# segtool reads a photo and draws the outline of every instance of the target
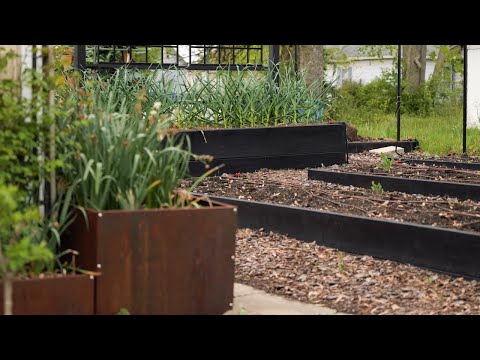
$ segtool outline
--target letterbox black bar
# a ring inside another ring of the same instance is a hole
[[[464,45],[464,74],[463,95],[463,153],[466,154],[467,152],[467,80],[468,62],[467,45]]]

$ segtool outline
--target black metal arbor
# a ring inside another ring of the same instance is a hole
[[[91,68],[96,69],[113,69],[125,66],[140,69],[153,69],[184,68],[190,70],[200,70],[204,71],[222,69],[233,67],[241,69],[263,70],[265,57],[264,45],[90,45],[75,45],[75,67],[81,69]],[[277,64],[279,60],[279,45],[269,45],[269,63]],[[88,51],[91,56],[86,56]],[[182,49],[184,54],[180,55]]]
[[[125,66],[141,69],[155,69],[182,68],[190,70],[201,70],[205,71],[232,68],[259,70],[264,70],[264,45],[183,45],[188,47],[187,61],[179,55],[180,45],[92,45],[93,55],[93,62],[87,62],[87,45],[75,45],[75,61],[74,66],[79,69],[113,69]],[[467,152],[467,65],[468,61],[467,50],[467,45],[463,45],[464,53],[463,113],[462,148],[465,155]],[[397,141],[400,141],[401,131],[401,71],[402,45],[398,45],[397,70],[397,105],[396,109],[397,121]],[[269,45],[269,64],[278,64],[280,60],[280,45]],[[151,61],[150,55],[156,50],[159,54],[158,61]],[[102,57],[102,52],[109,52],[111,57]],[[295,49],[295,68],[297,68],[297,53]],[[201,61],[194,61],[196,55]],[[136,52],[137,59],[133,58]],[[166,56],[170,53],[170,57]],[[241,52],[243,56],[239,56]]]
[[[463,50],[464,60],[463,64],[464,68],[463,95],[463,112],[462,135],[462,150],[463,154],[467,154],[467,80],[468,76],[467,72],[468,64],[468,54],[467,45],[463,45]],[[396,109],[397,121],[397,141],[400,141],[401,123],[401,115],[400,111],[401,107],[401,71],[402,45],[398,45],[397,70],[397,105]]]

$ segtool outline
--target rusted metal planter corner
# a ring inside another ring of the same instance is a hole
[[[13,281],[13,315],[94,315],[94,280],[86,275],[66,275],[64,276],[59,276],[29,279],[17,279]],[[0,304],[3,304],[3,283],[0,281]],[[3,314],[3,306],[0,306],[0,314]]]
[[[80,253],[76,259],[77,266],[89,270],[100,271],[102,275],[96,280],[95,293],[96,314],[116,314],[121,308],[126,309],[132,314],[142,315],[197,314],[222,314],[231,308],[233,299],[235,237],[237,222],[236,206],[213,202],[211,207],[176,209],[155,209],[128,211],[101,211],[87,210],[88,228],[82,215],[78,216],[71,228],[70,234],[64,243],[66,247],[76,250]]]

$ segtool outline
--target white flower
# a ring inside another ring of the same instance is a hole
[[[153,107],[155,110],[159,110],[161,106],[161,102],[155,102],[153,106]]]
[[[150,112],[150,116],[154,116],[157,115],[157,111],[153,110]]]

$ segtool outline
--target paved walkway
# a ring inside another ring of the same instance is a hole
[[[323,307],[319,305],[301,303],[297,301],[289,300],[283,297],[267,293],[242,284],[235,283],[234,288],[234,308],[224,315],[342,315],[335,310]]]

